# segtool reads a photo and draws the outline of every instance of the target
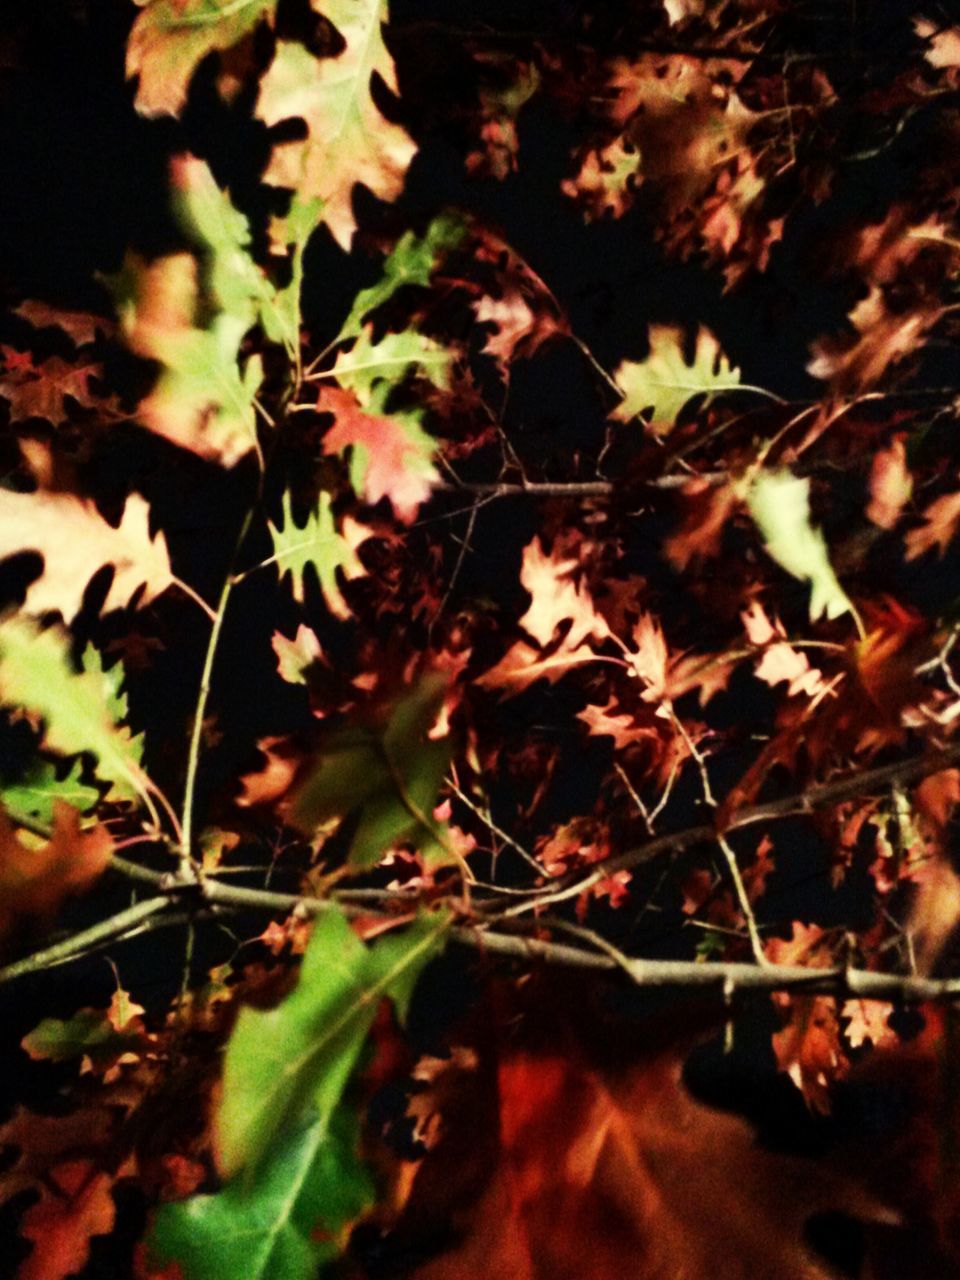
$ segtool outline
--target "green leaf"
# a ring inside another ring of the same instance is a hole
[[[331,373],[343,387],[353,391],[362,406],[372,406],[376,385],[386,380],[392,387],[412,371],[427,378],[440,388],[448,387],[453,356],[451,351],[413,329],[385,334],[376,344],[371,341],[370,327],[363,330],[351,350],[338,356]],[[382,404],[382,397],[378,397],[377,404]]]
[[[810,619],[815,620],[825,614],[831,620],[854,608],[840,584],[830,563],[827,546],[821,532],[810,525],[809,480],[795,477],[787,469],[778,472],[762,471],[746,492],[747,506],[763,537],[768,554],[785,570],[796,578],[809,582],[811,588]]]
[[[712,334],[704,328],[699,329],[692,365],[686,362],[683,351],[684,337],[682,330],[670,326],[652,325],[650,329],[650,355],[642,362],[623,361],[615,373],[615,380],[625,395],[611,416],[622,422],[629,422],[646,410],[652,410],[649,427],[659,437],[672,430],[682,409],[694,396],[736,389],[740,384],[740,371],[732,368]]]
[[[259,357],[251,357],[242,371],[238,363],[241,344],[254,319],[247,303],[238,312],[216,311],[202,328],[196,323],[211,310],[203,305],[197,283],[197,261],[191,254],[168,255],[148,265],[129,255],[123,271],[110,280],[124,336],[131,351],[162,366],[151,394],[139,405],[138,416],[153,430],[185,448],[229,466],[257,446],[254,399],[263,375]]]
[[[274,558],[280,569],[281,580],[289,574],[294,598],[302,603],[304,599],[304,576],[307,565],[312,564],[315,568],[326,603],[335,616],[345,618],[350,616],[350,610],[341,592],[337,579],[337,570],[341,569],[347,579],[357,578],[365,572],[355,550],[370,534],[366,527],[347,517],[343,523],[347,536],[337,532],[331,508],[331,498],[328,492],[321,492],[317,507],[308,518],[305,526],[299,527],[294,522],[289,492],[284,494],[282,509],[283,522],[281,528],[268,521],[268,526],[274,545]]]
[[[427,737],[438,718],[448,686],[446,675],[430,674],[387,708],[376,722],[369,724],[352,723],[332,731],[325,739],[316,762],[293,797],[288,820],[308,832],[336,817],[356,816],[357,820],[348,856],[351,864],[358,867],[372,866],[400,841],[412,844],[434,861],[450,861],[445,831],[431,817],[450,760],[451,746],[449,735],[435,740]]]
[[[278,142],[264,176],[266,183],[294,189],[303,198],[318,197],[323,203],[323,219],[340,246],[348,251],[356,225],[351,204],[354,184],[363,182],[380,200],[391,201],[400,195],[406,170],[417,148],[404,129],[383,117],[370,91],[374,74],[394,93],[397,87],[393,61],[384,43],[381,28],[388,15],[385,0],[323,0],[322,15],[336,26],[346,45],[337,57],[318,59],[300,43],[278,40],[273,62],[262,80],[256,113],[269,127],[290,118],[302,118],[307,126],[306,138]]]
[[[286,217],[273,219],[271,223],[271,242],[273,251],[285,255],[292,249],[291,275],[288,284],[276,293],[273,309],[263,311],[262,322],[268,338],[285,344],[292,358],[299,358],[301,314],[301,297],[304,267],[304,255],[308,241],[322,218],[322,202],[318,199],[302,200],[295,194]]]
[[[255,28],[263,18],[273,18],[277,0],[136,0],[144,9],[134,23],[127,45],[126,73],[128,78],[139,75],[140,80],[135,101],[137,112],[152,118],[164,114],[179,116],[185,104],[190,80],[198,65],[209,53],[229,49]]]
[[[382,998],[390,998],[403,1022],[418,976],[428,961],[439,953],[450,918],[446,914],[423,914],[407,928],[386,934],[369,946],[359,941],[338,909],[332,906],[315,923],[294,991],[273,1010],[242,1007],[225,1054],[222,1100],[216,1122],[218,1163],[225,1178],[259,1167],[277,1139],[311,1107],[323,1123],[332,1116],[353,1071]]]
[[[143,1027],[137,1023],[119,1030],[112,1024],[106,1010],[81,1009],[69,1019],[45,1018],[21,1041],[22,1048],[35,1060],[63,1062],[85,1055],[97,1066],[113,1063],[124,1053],[141,1049],[144,1043]]]
[[[402,287],[412,285],[426,287],[430,285],[432,274],[441,258],[462,243],[466,234],[466,226],[458,214],[444,213],[435,218],[428,227],[424,236],[419,238],[411,231],[405,233],[384,261],[382,279],[358,293],[338,336],[338,343],[360,335],[364,321],[369,314],[389,300]]]
[[[146,791],[146,779],[139,765],[140,747],[127,730],[119,727],[112,713],[116,706],[116,677],[90,670],[78,674],[71,664],[69,636],[59,626],[40,631],[34,622],[24,617],[13,617],[0,624],[0,699],[4,704],[21,708],[45,720],[44,744],[50,749],[70,756],[89,751],[97,761],[97,774],[114,784],[108,798],[131,798]]]
[[[351,1225],[375,1204],[372,1178],[358,1159],[359,1127],[351,1109],[340,1105],[328,1116],[310,1113],[273,1148],[270,1156],[251,1178],[237,1178],[216,1194],[195,1196],[185,1202],[163,1205],[156,1214],[147,1243],[152,1262],[162,1265],[175,1260],[184,1280],[311,1280],[345,1249]]]
[[[3,809],[13,822],[52,826],[54,802],[60,799],[83,814],[93,808],[99,799],[98,789],[81,782],[82,768],[80,761],[75,761],[66,777],[58,778],[54,765],[48,761],[37,760],[32,766],[24,778],[19,781],[0,788],[0,799]]]

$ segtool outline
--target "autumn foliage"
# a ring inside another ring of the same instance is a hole
[[[66,65],[130,139],[131,216],[78,268],[68,239],[60,285],[41,257],[5,250],[0,380],[4,464],[0,506],[0,979],[12,999],[5,1051],[18,1082],[0,1121],[0,1203],[19,1280],[130,1274],[149,1280],[307,1280],[315,1275],[470,1280],[897,1280],[955,1275],[960,1261],[956,808],[960,805],[960,466],[955,306],[960,276],[960,31],[940,5],[844,5],[818,0],[674,0],[451,6],[380,0],[62,0],[53,19],[14,3],[3,40],[0,97],[23,128],[35,79]],[[118,181],[101,156],[90,182]]]

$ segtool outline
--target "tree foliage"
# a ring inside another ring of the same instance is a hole
[[[21,1280],[104,1273],[190,1279],[408,1275],[421,1280],[778,1276],[779,1280],[945,1276],[960,1263],[955,976],[960,900],[953,815],[960,802],[956,298],[960,269],[960,32],[937,6],[842,6],[811,0],[703,0],[447,8],[383,0],[116,0],[110,93],[166,173],[162,230],[115,244],[80,290],[27,297],[12,276],[0,350],[5,462],[0,521],[6,611],[0,619],[0,984],[30,994],[15,1058],[54,1084],[19,1101],[0,1128],[1,1188]],[[724,1112],[695,1064],[752,1071],[773,1102]],[[4,47],[13,95],[52,32],[24,8]],[[771,1114],[805,1136],[805,1155],[767,1141]],[[71,33],[103,20],[95,4],[63,5]],[[848,1119],[868,1104],[883,1112],[879,1137]],[[846,1223],[846,1249],[820,1239],[823,1216]]]

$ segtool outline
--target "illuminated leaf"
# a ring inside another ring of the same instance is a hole
[[[74,762],[67,777],[59,778],[52,762],[38,760],[22,779],[15,783],[0,787],[0,801],[6,814],[15,822],[38,823],[44,826],[52,825],[55,803],[60,800],[82,813],[89,811],[99,800],[99,791],[81,781],[82,766],[78,760]]]
[[[335,422],[323,438],[324,453],[350,453],[349,474],[354,491],[366,502],[374,504],[384,497],[389,499],[398,517],[408,523],[415,518],[420,506],[429,496],[433,483],[440,477],[432,462],[436,442],[421,428],[419,412],[376,413],[362,411],[353,394],[334,387],[323,387],[318,400],[317,410],[334,414]]]
[[[361,334],[364,322],[370,313],[393,297],[398,290],[406,286],[429,287],[433,272],[444,255],[459,246],[466,236],[466,226],[460,217],[449,212],[434,218],[423,237],[417,237],[411,230],[404,234],[384,261],[381,278],[377,282],[358,293],[338,337],[339,342]]]
[[[684,338],[682,330],[670,326],[652,325],[650,329],[650,355],[641,362],[623,361],[615,372],[615,378],[625,397],[611,415],[621,422],[628,422],[650,409],[649,429],[657,436],[664,436],[673,429],[681,411],[693,397],[737,389],[740,384],[740,371],[732,368],[713,335],[703,327],[699,329],[692,363],[687,362],[683,349]]]
[[[157,1211],[147,1243],[152,1262],[172,1262],[185,1280],[313,1280],[319,1269],[343,1253],[353,1224],[375,1204],[373,1179],[358,1159],[359,1135],[356,1117],[348,1106],[339,1106],[320,1116],[310,1113],[272,1146],[271,1154],[251,1176],[236,1177],[216,1194],[195,1196],[185,1202],[164,1205]]]
[[[140,114],[150,117],[166,114],[179,116],[185,104],[190,80],[198,65],[209,53],[227,50],[255,28],[262,19],[273,16],[277,0],[135,0],[144,8],[132,28],[128,43],[126,69],[128,78],[140,76],[135,105]]]
[[[762,471],[746,492],[747,506],[764,539],[767,552],[784,570],[800,580],[809,582],[811,588],[810,617],[815,620],[825,613],[828,618],[835,618],[852,609],[850,601],[836,578],[822,533],[810,525],[809,480],[796,477],[786,470],[778,472]]]
[[[361,405],[367,406],[372,403],[377,384],[383,381],[396,385],[411,371],[428,378],[440,388],[447,386],[453,358],[451,351],[412,329],[397,333],[387,333],[374,344],[369,325],[361,333],[352,349],[339,355],[331,372],[343,387],[354,392]]]
[[[259,358],[251,356],[242,372],[237,362],[241,343],[252,321],[246,306],[238,313],[218,312],[203,329],[195,325],[200,311],[196,258],[189,254],[175,254],[146,264],[131,256],[115,286],[122,331],[132,351],[162,366],[155,387],[138,408],[138,416],[153,430],[185,448],[229,466],[257,446],[254,398],[263,374]]]
[[[272,1010],[242,1007],[225,1053],[222,1097],[216,1120],[218,1165],[225,1178],[258,1166],[290,1123],[313,1110],[324,1124],[331,1118],[353,1071],[382,998],[391,999],[402,1023],[418,978],[425,964],[441,950],[449,920],[446,915],[422,915],[406,928],[386,934],[369,947],[359,940],[333,905],[315,923],[295,989]]]
[[[294,639],[290,640],[279,631],[273,634],[272,646],[278,662],[278,675],[288,683],[299,684],[307,684],[304,672],[314,663],[323,661],[323,652],[316,633],[301,623]]]
[[[0,624],[0,697],[5,705],[19,708],[44,719],[44,745],[67,756],[88,752],[96,759],[98,775],[114,784],[110,796],[131,798],[145,789],[146,781],[139,765],[139,744],[131,738],[129,730],[119,727],[111,713],[110,699],[114,692],[103,675],[90,671],[78,674],[71,663],[69,640],[63,631],[55,626],[42,631],[26,617],[13,617]]]
[[[316,509],[311,513],[303,527],[297,526],[293,518],[290,494],[285,493],[282,508],[283,521],[280,528],[270,522],[269,527],[274,546],[274,558],[280,570],[281,580],[289,574],[292,593],[300,603],[304,600],[304,573],[308,565],[314,565],[327,606],[336,617],[345,618],[351,615],[338,583],[336,571],[341,570],[347,580],[359,577],[365,572],[355,550],[371,533],[367,528],[347,516],[343,522],[343,533],[337,532],[331,508],[330,493],[321,492]]]
[[[302,197],[316,197],[323,201],[323,219],[342,248],[349,249],[355,227],[352,205],[353,186],[361,182],[382,200],[395,200],[402,189],[404,174],[417,148],[404,130],[383,118],[371,93],[372,76],[377,73],[389,90],[396,90],[394,67],[380,31],[388,9],[384,0],[324,0],[323,15],[338,29],[346,47],[337,57],[318,59],[298,42],[278,41],[274,59],[261,83],[256,113],[268,126],[296,117],[307,122],[307,138],[276,143],[264,178],[269,184],[293,188]]]
[[[138,494],[131,494],[126,502],[120,524],[116,529],[107,523],[92,502],[68,494],[43,492],[20,493],[0,488],[0,558],[28,550],[39,552],[44,558],[44,573],[29,586],[24,607],[35,615],[57,609],[69,623],[81,609],[84,592],[93,574],[107,563],[114,567],[113,579],[102,609],[108,611],[127,606],[133,596],[142,589],[138,604],[148,604],[174,582],[163,532],[150,536],[148,502]]]

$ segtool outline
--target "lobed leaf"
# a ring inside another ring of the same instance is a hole
[[[611,415],[621,422],[630,422],[645,410],[651,410],[650,429],[657,436],[664,436],[673,429],[681,411],[694,396],[736,389],[740,384],[740,372],[731,366],[713,335],[702,326],[698,332],[693,360],[688,364],[683,351],[683,331],[672,326],[652,325],[650,329],[650,355],[641,362],[623,361],[615,372],[615,378],[625,397]]]
[[[178,117],[186,103],[190,80],[200,63],[208,54],[229,49],[254,29],[264,19],[273,17],[278,0],[135,0],[144,8],[132,27],[127,47],[126,72],[128,78],[140,77],[134,106],[141,115],[152,117],[166,114]]]
[[[300,43],[278,40],[274,59],[261,83],[256,114],[269,126],[295,117],[307,122],[307,138],[277,143],[264,176],[267,183],[294,189],[302,198],[317,197],[323,202],[323,219],[340,246],[348,251],[356,225],[352,207],[353,186],[361,182],[383,201],[399,197],[405,173],[417,148],[404,129],[382,117],[371,93],[372,77],[377,74],[389,90],[397,89],[393,61],[383,41],[381,29],[387,10],[386,0],[324,0],[322,15],[335,25],[346,45],[338,57],[318,59]]]
[[[344,533],[337,532],[331,508],[330,493],[321,492],[316,507],[302,528],[294,523],[289,492],[284,495],[282,508],[283,522],[279,527],[270,522],[268,526],[274,545],[274,558],[280,569],[281,580],[289,575],[294,598],[302,603],[304,599],[304,576],[307,565],[313,565],[317,573],[321,589],[328,607],[335,616],[347,619],[351,612],[342,594],[337,579],[338,568],[349,579],[360,577],[365,571],[354,549],[371,535],[366,527],[347,517],[343,523]]]
[[[23,608],[35,614],[58,610],[69,623],[82,608],[84,592],[93,574],[106,564],[114,566],[114,576],[102,609],[108,611],[127,606],[136,593],[141,592],[138,604],[146,604],[164,592],[174,582],[164,533],[149,534],[149,505],[141,495],[133,494],[127,499],[119,527],[113,528],[99,513],[93,503],[66,493],[48,492],[19,493],[0,488],[0,558],[30,550],[43,555],[44,573],[29,586]]]
[[[140,767],[140,743],[116,723],[110,698],[117,696],[113,679],[91,670],[78,674],[71,664],[69,637],[59,626],[40,631],[35,623],[24,617],[12,617],[0,624],[0,701],[44,719],[44,745],[67,756],[88,752],[96,759],[98,775],[113,784],[109,798],[131,798],[145,790],[147,781]]]

